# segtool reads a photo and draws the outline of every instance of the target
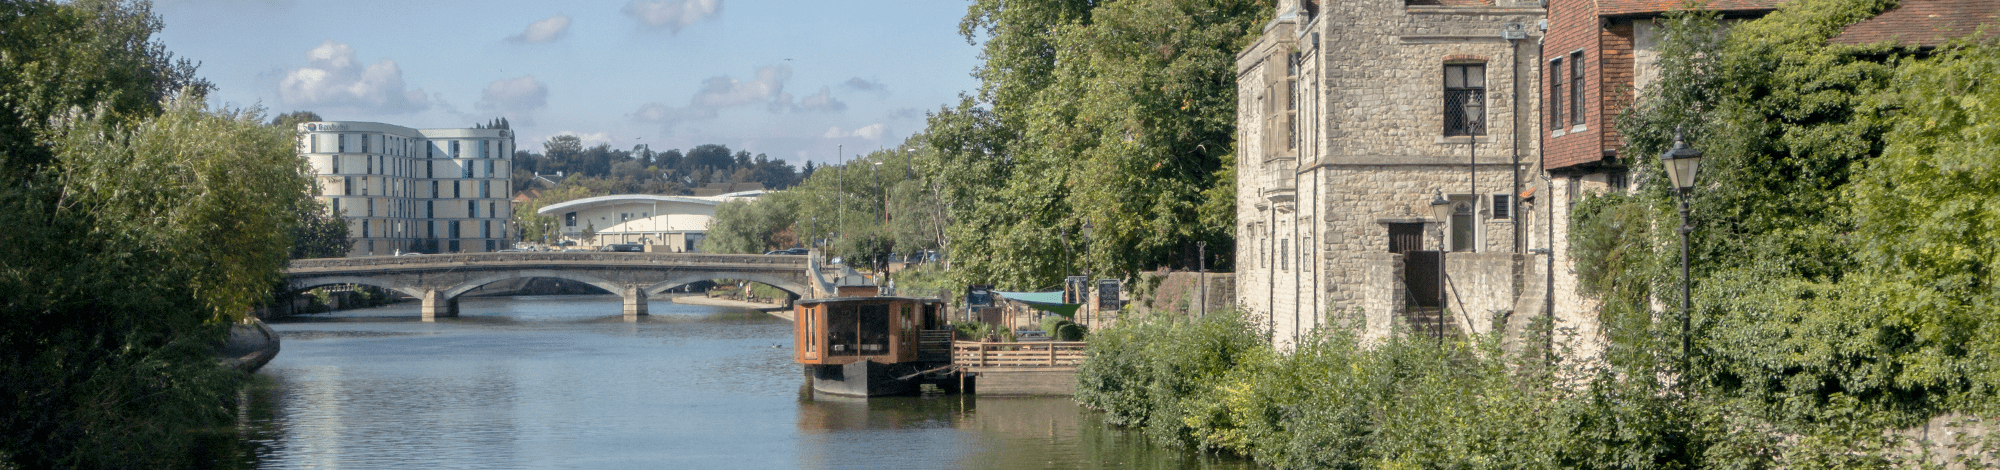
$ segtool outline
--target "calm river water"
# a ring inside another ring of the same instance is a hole
[[[654,301],[650,315],[630,323],[620,316],[617,296],[465,299],[460,318],[420,323],[415,303],[313,316],[273,324],[283,336],[283,350],[249,391],[239,428],[260,468],[956,468],[979,469],[1080,468],[1249,468],[1240,460],[1199,456],[1153,444],[1138,433],[1105,427],[1098,417],[1065,398],[987,398],[953,395],[864,400],[812,396],[790,354],[790,323],[759,312]]]

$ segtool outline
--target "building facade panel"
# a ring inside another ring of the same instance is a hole
[[[381,123],[324,121],[301,123],[298,128],[299,147],[316,176],[320,201],[350,222],[350,256],[386,255],[401,252],[482,252],[512,247],[506,222],[511,215],[511,201],[497,194],[505,190],[513,140],[509,129],[414,129]],[[445,159],[453,149],[482,149],[462,161]],[[464,191],[468,184],[473,188],[497,186],[503,190],[474,193]],[[466,173],[467,168],[494,168],[477,176]],[[448,227],[460,227],[456,234]]]

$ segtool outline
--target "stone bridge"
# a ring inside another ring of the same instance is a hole
[[[677,286],[712,279],[744,280],[766,284],[802,297],[813,297],[819,282],[810,270],[818,268],[809,256],[696,254],[684,253],[538,252],[309,259],[293,261],[285,271],[289,290],[294,292],[327,285],[350,284],[368,285],[390,290],[421,299],[423,320],[457,316],[457,296],[486,284],[520,278],[559,278],[591,285],[623,296],[623,313],[628,316],[647,315],[646,298]]]

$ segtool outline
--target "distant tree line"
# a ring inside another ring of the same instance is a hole
[[[543,142],[543,152],[517,151],[514,158],[514,191],[529,190],[536,175],[561,175],[560,179],[602,180],[578,184],[602,186],[612,193],[679,195],[692,194],[693,188],[712,183],[761,183],[765,189],[779,190],[796,185],[815,169],[809,162],[803,172],[781,159],[773,160],[764,155],[742,150],[732,152],[726,145],[704,144],[683,152],[678,149],[655,151],[648,146],[638,145],[630,149],[614,149],[607,143],[585,148],[580,138],[573,135],[558,135]]]

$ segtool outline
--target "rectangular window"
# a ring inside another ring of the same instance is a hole
[[[1565,103],[1564,82],[1562,75],[1564,68],[1562,57],[1550,60],[1549,75],[1549,81],[1551,89],[1549,95],[1549,103],[1550,128],[1554,130],[1566,127],[1567,121],[1564,117]]]
[[[426,158],[435,158],[435,153],[436,147],[433,143],[426,141],[424,145],[426,149]]]
[[[1570,102],[1570,123],[1574,125],[1584,125],[1584,111],[1585,101],[1583,51],[1577,51],[1570,54],[1570,91],[1571,95]]]
[[[449,251],[455,253],[460,251],[460,240],[453,239],[448,241]]]
[[[1483,64],[1449,64],[1445,66],[1444,132],[1446,136],[1477,136],[1486,134],[1485,110],[1485,69]]]
[[[449,143],[449,157],[455,159],[460,157],[460,141],[456,140],[451,140]]]
[[[480,189],[476,197],[492,197],[490,194],[491,184],[491,180],[480,180]]]
[[[456,239],[460,237],[461,231],[460,221],[449,221],[448,228],[448,237]]]
[[[330,198],[331,202],[332,212],[337,216],[342,216],[346,215],[341,212],[341,198]]]
[[[373,174],[374,164],[375,159],[372,155],[370,156],[365,156],[365,163],[364,174]]]
[[[1510,219],[1513,211],[1513,203],[1511,195],[1505,194],[1492,194],[1491,199],[1492,219]]]
[[[488,217],[499,217],[495,207],[497,207],[495,202],[488,202]]]
[[[1313,255],[1314,247],[1312,243],[1313,238],[1309,236],[1302,238],[1300,249],[1302,257],[1300,265],[1302,272],[1311,272],[1314,261]]]
[[[491,141],[482,140],[480,143],[480,153],[479,158],[483,159],[490,158],[490,153]]]
[[[453,188],[453,198],[461,198],[461,182],[454,181]]]
[[[425,178],[434,178],[435,162],[427,161],[425,165],[426,171]]]
[[[440,193],[439,188],[439,182],[434,180],[430,182],[430,198],[438,198]]]
[[[342,159],[340,155],[335,155],[331,157],[332,169],[332,174],[341,174],[341,161]]]
[[[577,212],[567,212],[564,216],[564,226],[568,227],[572,227],[576,226],[577,218]]]
[[[435,219],[427,222],[427,238],[437,238],[436,229],[437,227]]]
[[[1290,249],[1289,239],[1281,239],[1279,253],[1280,271],[1289,271],[1289,263]]]
[[[460,161],[456,162],[461,166],[461,178],[471,178],[473,177],[472,173],[473,169],[471,162]]]
[[[491,224],[483,222],[479,225],[481,225],[481,238],[491,238]]]
[[[484,162],[484,172],[488,178],[494,177],[495,171],[495,164],[493,160],[488,160]]]
[[[370,145],[369,146],[370,141],[369,137],[371,136],[367,134],[360,134],[361,141],[361,153],[369,153]]]
[[[1452,205],[1452,213],[1449,223],[1450,240],[1448,245],[1453,252],[1466,252],[1475,251],[1476,232],[1475,207],[1477,200],[1473,195],[1455,194],[1448,197]]]
[[[366,213],[368,217],[375,217],[375,207],[373,198],[365,198],[364,201],[367,207]]]
[[[339,153],[346,153],[346,141],[345,134],[337,134],[336,137],[338,145],[337,144],[337,149]]]
[[[361,235],[362,238],[367,238],[371,237],[371,225],[369,220],[363,220]]]

